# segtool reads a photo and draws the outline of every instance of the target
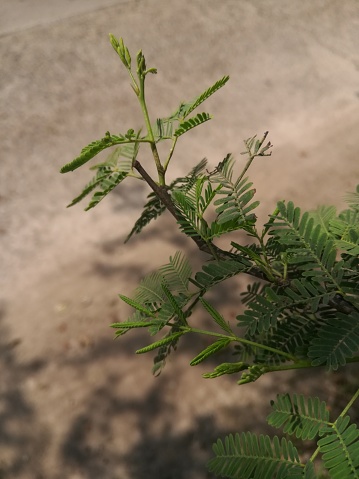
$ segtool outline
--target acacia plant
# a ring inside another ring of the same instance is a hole
[[[167,117],[154,120],[150,118],[145,97],[145,82],[148,75],[157,73],[156,68],[147,68],[144,54],[139,50],[133,69],[130,52],[122,40],[110,35],[111,44],[128,72],[132,88],[142,110],[145,128],[114,134],[107,131],[104,137],[86,146],[78,157],[61,169],[62,173],[70,172],[85,164],[103,150],[114,147],[106,160],[92,167],[96,174],[79,196],[72,201],[71,206],[93,193],[86,210],[93,208],[120,183],[130,178],[146,182],[150,189],[145,206],[126,241],[167,210],[172,214],[180,230],[194,241],[200,250],[209,255],[201,270],[193,273],[189,262],[182,253],[176,252],[166,265],[143,279],[131,297],[119,295],[135,311],[127,321],[111,324],[119,337],[133,329],[146,328],[154,341],[138,350],[137,355],[156,350],[153,373],[158,374],[164,366],[167,356],[178,348],[184,335],[197,334],[212,336],[213,343],[197,354],[189,364],[195,366],[224,348],[232,348],[234,361],[219,364],[203,377],[212,378],[234,373],[239,385],[257,381],[262,375],[282,370],[325,367],[329,370],[343,368],[347,363],[359,361],[359,185],[354,193],[347,195],[348,208],[338,214],[333,206],[322,207],[313,212],[303,212],[290,201],[280,201],[262,228],[257,226],[255,211],[260,201],[254,200],[255,190],[246,175],[251,163],[258,157],[270,156],[271,143],[267,141],[267,131],[261,138],[253,137],[244,142],[246,162],[238,178],[234,173],[234,158],[228,153],[211,172],[207,168],[206,160],[202,160],[188,173],[170,182],[165,179],[179,139],[188,132],[211,119],[207,112],[194,113],[208,98],[227,83],[229,76],[223,77],[190,102],[182,102],[174,113]],[[220,439],[213,445],[214,456],[207,467],[217,476],[242,479],[297,478],[312,479],[318,477],[315,465],[321,457],[322,466],[332,478],[359,478],[359,431],[348,415],[349,410],[359,395],[359,388],[339,416],[332,417],[325,401],[292,393],[278,395],[271,403],[273,410],[267,419],[268,423],[297,439],[317,441],[312,456],[304,463],[291,440],[243,432]],[[212,287],[236,275],[246,275],[254,279],[241,294],[245,312],[238,314],[236,323],[227,321],[205,297]],[[198,306],[213,320],[213,330],[201,330],[191,325],[192,314]],[[143,147],[150,147],[158,177],[152,177],[141,163],[140,153]],[[247,243],[229,242],[228,249],[219,248],[216,240],[236,231],[245,232]],[[168,142],[168,157],[161,158],[157,148],[158,142]]]

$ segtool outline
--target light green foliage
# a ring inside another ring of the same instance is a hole
[[[206,348],[197,350],[189,365],[196,366],[211,357],[214,361],[217,352],[231,348],[236,360],[221,363],[202,376],[211,379],[234,374],[239,385],[257,381],[263,375],[276,371],[324,366],[335,371],[350,362],[359,362],[359,187],[346,197],[348,208],[338,213],[333,206],[323,206],[312,212],[304,212],[291,201],[280,201],[264,226],[258,227],[255,210],[259,204],[253,184],[246,174],[253,161],[264,161],[262,168],[270,168],[266,165],[272,144],[267,141],[268,131],[260,138],[254,136],[245,141],[243,154],[246,159],[239,174],[235,158],[229,153],[210,172],[204,158],[185,176],[168,183],[166,177],[177,143],[182,136],[212,118],[208,113],[191,113],[226,84],[229,78],[225,76],[188,103],[182,102],[172,115],[151,122],[145,99],[145,80],[148,73],[156,73],[156,68],[147,68],[142,50],[136,55],[136,73],[132,71],[131,55],[123,40],[110,35],[111,44],[129,74],[131,85],[141,107],[146,131],[130,129],[125,135],[111,135],[108,131],[104,138],[85,147],[77,158],[62,168],[61,173],[72,171],[83,165],[105,149],[116,146],[105,161],[92,167],[97,173],[69,206],[74,205],[94,191],[87,209],[94,207],[111,191],[123,181],[145,181],[151,189],[142,212],[126,241],[167,210],[171,213],[180,230],[195,242],[208,257],[199,271],[193,271],[189,261],[181,252],[176,252],[165,265],[143,278],[131,297],[120,295],[121,299],[135,310],[128,320],[112,324],[117,338],[137,328],[146,328],[152,341],[135,352],[140,354],[156,350],[153,372],[159,375],[167,358],[181,343],[182,336],[189,334],[202,334],[214,339]],[[318,454],[322,455],[324,466],[332,478],[349,479],[359,477],[359,432],[346,414],[359,395],[359,389],[338,418],[330,422],[327,404],[319,399],[293,394],[278,395],[268,419],[269,424],[298,439],[317,441],[317,448],[305,464],[293,444],[285,439],[244,433],[218,440],[214,447],[215,456],[209,463],[209,470],[222,477],[243,479],[290,478],[313,479],[318,477],[314,463]],[[243,273],[255,279],[243,292],[234,292],[246,308],[234,321],[229,321],[204,297],[214,286]],[[140,154],[144,145],[150,148],[158,177],[153,179],[141,164]],[[191,318],[198,307],[213,323],[213,329],[204,330],[196,328]],[[241,232],[242,243],[227,239],[228,248],[220,248],[216,242],[219,237],[224,241],[235,231]],[[169,142],[167,158],[161,159],[157,149],[158,142]]]

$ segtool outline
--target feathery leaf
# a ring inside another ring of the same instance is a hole
[[[325,466],[329,471],[332,479],[359,479],[359,431],[356,424],[351,424],[349,416],[339,417],[333,425],[329,426],[323,431],[326,435],[319,440],[318,444]]]
[[[228,339],[222,338],[207,347],[196,356],[190,363],[191,367],[197,365],[202,362],[209,357],[228,346],[231,341],[232,340]]]
[[[316,337],[312,340],[308,354],[312,361],[312,366],[318,366],[324,364],[330,369],[336,370],[340,366],[344,366],[347,359],[353,357],[359,350],[359,313],[354,312],[349,315],[337,312],[335,317],[328,319],[319,330]]]
[[[174,133],[174,136],[178,137],[182,135],[188,131],[198,126],[211,119],[212,118],[208,113],[202,112],[204,113],[199,113],[195,116],[188,119],[187,119],[179,124],[179,126]]]
[[[210,460],[208,467],[209,471],[222,477],[237,479],[273,479],[271,478],[282,479],[294,476],[290,474],[301,474],[302,470],[299,457],[296,449],[291,442],[284,438],[280,441],[276,435],[272,440],[267,436],[260,435],[259,437],[251,433],[245,433],[226,436],[224,444],[220,439],[212,446],[216,457]]]
[[[72,161],[61,168],[60,172],[63,173],[73,171],[86,163],[93,158],[99,153],[105,149],[115,145],[124,144],[133,142],[133,140],[129,140],[126,136],[120,135],[112,135],[107,131],[106,134],[101,140],[94,141],[82,149],[80,155]]]
[[[277,401],[271,401],[271,405],[274,410],[267,418],[268,424],[277,428],[283,428],[283,434],[295,434],[296,437],[303,440],[310,439],[314,439],[320,433],[324,426],[329,425],[329,412],[324,401],[320,402],[319,398],[306,398],[302,395],[293,394],[292,398],[289,394],[277,395]]]

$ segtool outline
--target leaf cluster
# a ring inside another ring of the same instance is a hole
[[[145,99],[145,80],[148,73],[157,73],[156,68],[147,68],[142,50],[136,55],[136,72],[132,72],[132,58],[123,40],[110,35],[111,43],[127,71],[144,116],[146,131],[131,129],[125,134],[112,135],[108,131],[103,138],[85,147],[78,157],[60,169],[65,173],[79,168],[107,148],[115,147],[105,161],[92,167],[96,174],[69,206],[75,205],[91,193],[92,197],[86,209],[92,209],[126,178],[145,181],[151,188],[142,212],[128,236],[127,241],[167,210],[173,215],[181,231],[210,256],[199,271],[193,272],[189,260],[180,252],[176,252],[169,262],[143,279],[131,297],[121,294],[120,298],[135,310],[128,320],[112,324],[117,338],[138,327],[147,329],[152,340],[135,352],[139,354],[155,351],[153,372],[157,375],[162,371],[169,354],[176,350],[185,334],[202,334],[213,338],[213,342],[203,350],[199,350],[189,364],[195,367],[228,347],[235,356],[235,360],[221,363],[202,376],[209,379],[235,373],[239,385],[255,381],[265,374],[276,371],[324,366],[329,370],[335,370],[359,359],[359,185],[355,192],[347,195],[348,208],[338,213],[333,206],[323,206],[312,212],[304,212],[291,201],[279,201],[265,225],[259,228],[255,211],[259,204],[254,186],[246,174],[252,162],[270,156],[271,143],[267,141],[268,131],[261,137],[254,136],[245,141],[246,164],[237,163],[230,153],[210,172],[207,168],[207,160],[203,159],[184,176],[167,183],[166,174],[179,138],[212,118],[208,112],[192,114],[199,106],[227,83],[228,76],[223,77],[190,102],[181,102],[174,114],[151,122]],[[269,424],[298,439],[317,441],[317,449],[307,464],[303,464],[295,446],[285,438],[259,436],[249,433],[231,435],[214,445],[215,456],[209,464],[209,470],[222,477],[251,479],[268,478],[317,478],[313,459],[321,453],[325,467],[333,478],[359,478],[359,433],[347,414],[348,406],[336,420],[330,421],[328,407],[316,398],[284,394],[272,403],[273,411],[268,418]],[[244,310],[239,311],[235,321],[229,321],[204,297],[212,288],[230,278],[245,274],[255,279],[244,292],[234,291],[235,296],[242,299]],[[151,177],[139,162],[139,155],[144,145],[150,146],[158,176],[157,180]],[[213,330],[198,329],[191,319],[197,306],[212,320]],[[169,151],[164,161],[158,156],[157,143],[169,140]],[[243,241],[232,241],[234,231]],[[227,248],[218,246],[219,237],[222,245],[227,240]],[[350,404],[359,396],[359,389]]]
[[[280,441],[277,436],[272,437],[245,433],[227,436],[224,441],[219,439],[213,446],[214,456],[209,463],[209,470],[222,477],[247,479],[282,478],[313,479],[317,477],[314,468],[314,459],[317,454],[321,455],[326,468],[333,479],[350,479],[359,477],[359,431],[356,425],[350,421],[350,417],[346,415],[341,415],[334,422],[330,422],[330,414],[326,403],[316,398],[285,394],[277,396],[277,400],[271,402],[273,411],[269,415],[267,419],[268,424],[282,429],[285,434],[304,440],[308,439],[316,440],[317,448],[310,461],[304,464],[301,460],[296,447],[283,437]]]

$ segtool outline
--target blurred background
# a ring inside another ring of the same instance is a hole
[[[141,211],[148,191],[141,183],[128,181],[94,209],[84,213],[85,203],[66,210],[66,206],[92,177],[87,167],[62,176],[58,169],[78,155],[82,147],[110,131],[115,133],[142,126],[142,119],[126,73],[109,42],[108,33],[123,37],[133,55],[142,47],[149,67],[156,67],[159,75],[148,78],[147,96],[152,119],[173,113],[180,101],[190,100],[227,73],[231,81],[205,104],[205,108],[214,118],[179,141],[171,175],[181,176],[205,156],[212,168],[230,151],[242,166],[243,139],[267,131],[274,146],[272,157],[256,160],[249,173],[261,202],[259,218],[264,221],[279,199],[290,199],[305,209],[328,203],[344,208],[343,195],[358,184],[359,8],[356,0],[290,0],[128,0],[2,0],[0,7],[0,247],[0,478],[36,479],[209,478],[204,468],[213,440],[230,432],[246,430],[263,433],[270,398],[290,387],[298,393],[310,391],[339,405],[336,379],[321,372],[262,377],[258,383],[238,388],[233,378],[202,380],[200,374],[213,368],[213,362],[189,369],[188,362],[207,344],[199,338],[187,343],[169,362],[160,378],[151,376],[152,358],[133,355],[149,339],[139,332],[114,342],[109,323],[126,319],[127,310],[117,297],[118,292],[129,296],[141,277],[163,264],[178,249],[188,254],[195,268],[202,259],[192,243],[177,232],[172,218],[166,214],[125,246],[123,242]],[[247,283],[245,278],[222,289],[217,306],[227,319],[235,321],[240,290]]]

